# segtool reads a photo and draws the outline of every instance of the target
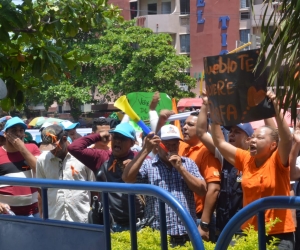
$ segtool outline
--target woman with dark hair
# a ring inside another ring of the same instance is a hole
[[[277,123],[278,131],[268,126],[263,126],[255,130],[255,131],[250,139],[249,150],[239,149],[225,141],[220,126],[216,124],[212,124],[212,135],[215,145],[226,160],[239,170],[243,172],[242,184],[243,194],[243,207],[254,201],[261,198],[271,196],[290,196],[290,178],[289,155],[292,145],[292,135],[287,124],[284,119],[279,107],[278,102],[273,92],[268,92],[267,95],[273,103],[275,110],[275,116]],[[270,209],[265,211],[265,218],[266,222],[273,221],[277,218],[281,219],[268,233],[267,241],[273,236],[280,239],[279,249],[294,249],[294,234],[295,228],[290,209]],[[257,229],[257,217],[252,217],[241,226],[243,230],[251,224]]]

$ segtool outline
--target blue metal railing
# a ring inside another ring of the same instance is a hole
[[[99,230],[100,227],[103,228],[106,244],[106,249],[111,250],[111,245],[108,202],[108,192],[129,194],[129,210],[131,215],[135,214],[134,198],[134,194],[142,194],[156,197],[160,200],[159,207],[160,217],[161,249],[168,249],[165,206],[166,203],[177,213],[186,228],[193,246],[197,250],[204,250],[203,242],[196,226],[193,220],[185,208],[179,203],[177,199],[168,192],[156,186],[145,184],[134,184],[112,183],[92,182],[64,181],[37,179],[25,179],[6,177],[0,177],[0,183],[17,186],[28,186],[42,188],[43,204],[43,220],[24,217],[6,216],[0,215],[0,220],[7,220],[19,222],[33,221],[38,224],[46,224],[56,226],[78,228],[83,229]],[[48,219],[47,188],[54,188],[97,191],[102,192],[102,200],[104,208],[104,226],[100,226],[96,225],[52,220]],[[277,197],[268,197],[257,200],[240,210],[229,222],[225,227],[219,237],[215,250],[225,250],[230,243],[233,235],[240,229],[241,225],[254,215],[258,215],[258,230],[259,250],[266,250],[265,223],[265,218],[264,214],[266,209],[300,209],[300,197],[291,197],[279,196]],[[134,216],[130,216],[131,249],[137,249],[136,223]]]
[[[102,198],[104,213],[104,231],[106,243],[106,249],[110,250],[111,246],[108,201],[108,192],[115,193],[124,193],[129,194],[129,200],[131,244],[131,249],[137,249],[136,224],[134,214],[134,194],[140,194],[157,197],[160,201],[159,205],[160,217],[160,223],[161,245],[162,249],[168,249],[166,223],[165,204],[168,204],[176,213],[184,224],[194,249],[200,250],[204,250],[203,243],[197,227],[189,213],[187,211],[175,197],[165,190],[159,187],[147,184],[129,184],[119,183],[97,182],[64,181],[39,179],[4,177],[0,177],[0,184],[4,184],[16,186],[27,186],[41,188],[42,190],[43,206],[43,217],[44,223],[46,223],[66,226],[68,222],[48,220],[48,211],[47,188],[53,188],[82,190],[97,191],[102,192]],[[84,224],[83,226],[77,225],[79,227],[98,227],[95,225]],[[16,218],[6,216],[5,220],[16,220]],[[31,218],[23,217],[22,220],[34,220]]]
[[[243,208],[236,214],[233,217],[225,227],[219,237],[216,246],[215,250],[223,250],[227,249],[228,245],[229,245],[233,235],[240,229],[241,225],[254,215],[258,215],[257,220],[258,218],[258,230],[259,250],[266,250],[265,223],[265,218],[264,213],[266,209],[300,209],[300,197],[295,197],[277,196],[275,197],[268,197],[257,200]]]

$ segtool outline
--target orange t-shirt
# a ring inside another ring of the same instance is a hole
[[[257,168],[255,164],[254,157],[251,157],[249,152],[241,149],[237,149],[235,160],[235,167],[239,170],[243,172],[242,182],[243,196],[243,205],[244,207],[250,203],[263,197],[274,196],[290,196],[290,167],[284,167],[280,160],[278,150],[274,151],[271,156],[261,167]],[[276,223],[274,227],[270,230],[269,234],[276,234],[294,232],[295,228],[290,209],[270,209],[265,211],[265,220],[267,223],[270,219],[274,220],[277,216],[281,221],[281,222]],[[257,231],[257,219],[255,215],[242,225],[242,229],[247,228],[249,224],[253,225]]]
[[[208,149],[201,143],[200,143],[195,146],[191,147],[187,144],[183,142],[180,142],[179,155],[187,157],[191,159],[195,162],[199,169],[200,174],[202,175],[206,182],[206,183],[218,181],[220,182],[220,177],[221,167],[220,163],[218,159],[214,157],[214,155],[210,153]],[[194,194],[196,205],[196,211],[197,213],[202,212],[205,199],[205,196],[200,196],[195,193]]]

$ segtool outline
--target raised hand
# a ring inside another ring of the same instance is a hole
[[[107,131],[101,131],[99,134],[101,138],[102,143],[103,142],[106,142],[110,140],[110,133]]]
[[[175,114],[174,111],[170,110],[169,110],[163,109],[165,110],[161,110],[160,113],[160,119],[166,121],[167,121],[167,120],[170,116]]]
[[[161,140],[159,136],[153,134],[155,133],[152,132],[150,133],[145,137],[144,142],[144,146],[143,146],[146,150],[146,151],[150,153],[154,148],[158,147],[159,143],[160,145]]]
[[[10,133],[6,133],[6,138],[16,150],[21,151],[21,149],[23,149],[25,145],[23,140],[18,137],[15,135]]]
[[[177,154],[170,153],[169,156],[169,160],[173,167],[177,169],[179,171],[182,166],[182,164],[181,157]]]

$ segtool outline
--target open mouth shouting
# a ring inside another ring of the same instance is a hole
[[[256,145],[252,144],[250,144],[249,149],[251,155],[253,155],[257,152],[257,148]]]

